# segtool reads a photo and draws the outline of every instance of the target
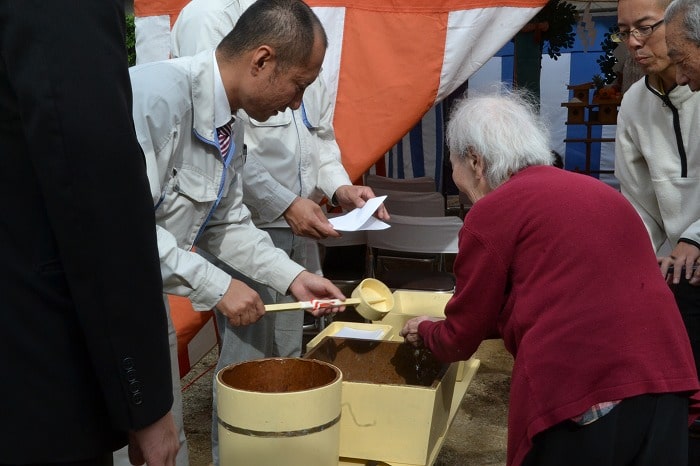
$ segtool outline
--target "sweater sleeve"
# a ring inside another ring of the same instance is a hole
[[[459,243],[459,252],[454,265],[454,272],[456,276],[456,292],[447,305],[445,311],[446,319],[438,322],[424,321],[419,325],[419,332],[425,344],[440,361],[449,362],[469,359],[483,340],[497,334],[497,322],[505,300],[507,281],[507,268],[498,251],[483,240],[465,224],[460,234]]]

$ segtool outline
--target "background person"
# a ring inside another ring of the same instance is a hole
[[[330,99],[321,79],[317,77],[305,90],[300,108],[289,108],[263,121],[259,121],[239,111],[244,124],[247,153],[243,179],[244,202],[250,210],[253,222],[269,234],[275,246],[285,251],[292,260],[310,270],[321,273],[318,245],[315,239],[341,235],[332,228],[318,203],[324,195],[348,210],[364,205],[365,200],[375,196],[370,187],[353,186],[340,160],[340,151],[334,137]],[[270,313],[254,324],[235,328],[218,315],[218,326],[222,343],[218,366],[222,368],[234,363],[271,356],[296,357],[301,355],[304,313],[295,312]],[[254,2],[249,0],[192,0],[180,12],[171,32],[173,56],[187,56],[215,48],[234,27],[243,12]],[[265,303],[287,302],[291,298],[234,272],[235,277],[241,279],[259,293]],[[218,444],[217,409],[214,403],[212,419],[212,455],[218,465]],[[377,214],[384,220],[389,217],[382,206]],[[274,221],[276,226],[265,228]]]
[[[0,296],[1,341],[0,364],[5,372],[0,385],[0,464],[111,465],[112,451],[128,443],[133,462],[154,466],[173,465],[178,445],[171,410],[172,396],[166,327],[152,205],[149,198],[144,160],[133,129],[125,40],[124,4],[120,1],[70,1],[34,2],[11,0],[0,2],[0,194],[4,200],[0,205]]]
[[[468,359],[484,339],[499,335],[515,359],[511,381],[507,465],[687,465],[688,397],[692,396],[693,415],[700,413],[699,383],[688,339],[672,295],[659,270],[639,215],[620,194],[595,178],[553,168],[548,134],[534,109],[515,94],[505,94],[471,98],[458,103],[446,128],[455,183],[474,203],[460,233],[458,254],[455,262],[456,290],[446,307],[444,320],[421,316],[408,321],[400,333],[409,343],[426,346],[440,360],[449,362]]]
[[[289,107],[299,108],[305,84],[317,78],[326,49],[326,39],[322,26],[310,8],[299,0],[259,0],[244,13],[234,29],[214,51],[206,51],[194,56],[136,66],[131,69],[136,131],[145,153],[155,213],[165,293],[189,297],[195,310],[217,309],[232,326],[249,325],[264,315],[264,306],[257,293],[192,250],[195,246],[213,256],[229,267],[282,293],[290,292],[299,300],[318,298],[344,298],[343,294],[329,281],[305,270],[272,244],[268,235],[255,227],[242,200],[242,185],[244,154],[242,118],[231,118],[240,109],[262,121]],[[182,408],[178,390],[173,409],[178,425],[182,427]],[[171,357],[177,365],[177,341],[171,324]],[[314,312],[319,316],[339,309],[330,308]],[[184,455],[179,455],[178,464],[187,464]],[[230,134],[230,141],[221,135]]]
[[[694,92],[700,90],[700,2],[688,0],[675,0],[667,8],[665,14],[666,39],[668,55],[676,70],[676,82],[680,85],[686,85]]]
[[[700,288],[689,283],[692,273],[692,266],[700,257],[700,193],[700,116],[700,94],[693,93],[688,87],[676,85],[676,67],[669,58],[665,37],[664,12],[669,0],[621,0],[618,4],[618,21],[619,33],[611,37],[624,43],[646,75],[643,79],[632,85],[625,94],[621,104],[617,122],[615,152],[615,176],[620,182],[621,192],[633,205],[645,224],[654,250],[659,257],[661,273],[665,276],[671,271],[669,279],[689,336],[697,368],[700,372]],[[691,464],[700,463],[700,440],[692,439],[690,445]],[[671,252],[667,251],[665,244],[670,244]],[[697,423],[692,429],[700,431]]]
[[[306,87],[300,108],[286,110],[262,122],[240,112],[245,125],[245,142],[247,153],[243,182],[244,202],[251,211],[253,222],[268,233],[277,247],[285,251],[294,261],[310,270],[320,272],[319,250],[315,239],[341,236],[332,227],[319,205],[324,195],[347,210],[363,206],[367,198],[375,197],[370,187],[353,186],[342,164],[332,125],[332,103],[320,76]],[[249,0],[192,0],[181,11],[171,33],[173,56],[188,56],[214,48],[233,29],[241,14],[255,1]],[[268,356],[297,357],[301,355],[303,314],[288,312],[267,315],[253,326],[225,329],[235,334],[241,345],[226,345],[222,358],[230,363]],[[248,279],[247,284],[257,291],[266,303],[284,302],[290,298]],[[383,205],[378,211],[378,218],[389,220]],[[225,322],[219,322],[221,330],[225,328]]]

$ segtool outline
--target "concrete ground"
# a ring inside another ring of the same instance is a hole
[[[510,379],[513,361],[511,355],[504,350],[501,340],[488,340],[481,345],[475,356],[481,361],[481,366],[469,387],[451,427],[440,453],[433,466],[472,466],[505,465],[506,457],[507,414]],[[211,389],[217,350],[213,350],[182,380],[185,416],[185,424],[189,445],[191,466],[207,466],[211,462],[210,443],[211,413]]]

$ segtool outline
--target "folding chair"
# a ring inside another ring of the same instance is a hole
[[[422,177],[402,179],[396,178],[390,178],[382,176],[370,174],[367,174],[365,178],[365,185],[372,188],[397,191],[418,192],[433,192],[437,191],[436,186],[435,179],[431,177]]]
[[[375,190],[376,196],[387,195],[387,199],[383,202],[390,215],[415,216],[433,217],[434,216],[444,216],[446,205],[445,197],[440,192],[408,192],[389,190],[379,188]]]
[[[464,218],[471,208],[473,204],[471,200],[465,192],[459,191],[460,217]]]
[[[370,270],[372,276],[384,282],[390,288],[453,292],[455,282],[453,274],[449,272],[446,263],[446,256],[456,254],[458,249],[458,234],[463,224],[462,220],[457,216],[434,217],[417,217],[392,215],[390,222],[391,228],[384,230],[368,231],[367,244],[370,255]],[[392,262],[395,266],[391,267]]]

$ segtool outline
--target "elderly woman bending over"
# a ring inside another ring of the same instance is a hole
[[[447,133],[455,184],[474,201],[460,234],[458,255],[454,267],[457,280],[455,294],[446,306],[444,321],[421,316],[408,321],[401,333],[410,344],[427,346],[440,361],[467,360],[485,338],[501,337],[515,358],[511,387],[508,438],[508,465],[667,465],[687,465],[687,423],[700,413],[699,384],[687,335],[671,292],[660,272],[645,229],[636,211],[618,192],[594,178],[554,168],[546,130],[524,97],[504,91],[499,95],[465,99],[457,104],[450,118]]]

